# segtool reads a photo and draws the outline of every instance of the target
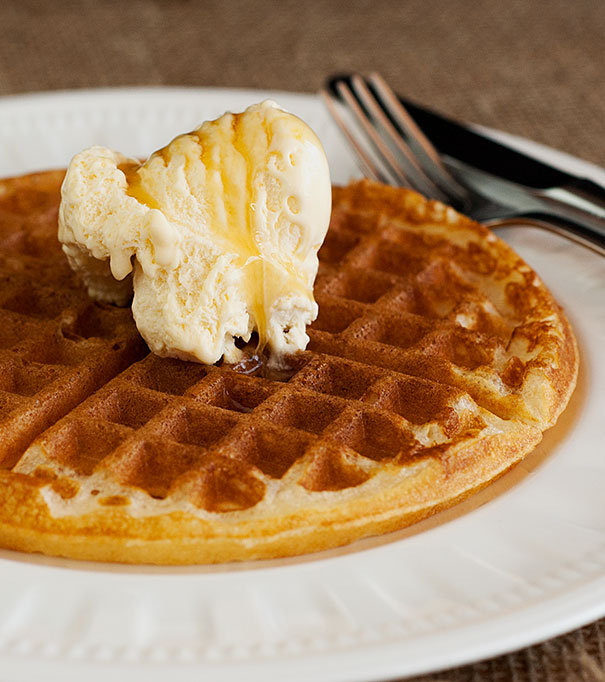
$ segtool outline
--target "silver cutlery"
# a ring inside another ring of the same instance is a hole
[[[505,146],[476,131],[414,105],[409,105],[414,117],[379,74],[371,74],[366,80],[358,74],[330,78],[322,91],[327,107],[356,154],[365,175],[380,182],[410,187],[429,197],[445,202],[493,228],[513,224],[529,225],[556,232],[605,256],[605,189],[591,181],[568,174]],[[449,153],[438,151],[417,123],[416,118],[440,137],[441,147],[449,145]],[[510,178],[519,175],[524,182],[516,182]],[[496,174],[501,167],[504,178]],[[485,169],[487,163],[492,172]]]

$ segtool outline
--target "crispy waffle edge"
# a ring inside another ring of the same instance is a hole
[[[125,507],[104,507],[79,515],[53,516],[43,495],[40,477],[14,472],[13,467],[0,469],[0,547],[80,559],[135,563],[188,564],[282,557],[318,551],[350,543],[356,539],[400,529],[462,500],[500,476],[532,450],[565,407],[574,388],[578,369],[578,350],[569,322],[546,288],[540,283],[534,286],[545,309],[556,316],[560,336],[556,368],[530,369],[539,379],[536,390],[548,383],[547,404],[541,412],[514,417],[520,406],[518,394],[495,405],[479,385],[475,398],[481,407],[499,414],[507,428],[499,433],[472,432],[439,448],[436,455],[412,463],[410,476],[393,476],[389,484],[389,465],[380,470],[385,485],[364,494],[363,484],[357,487],[361,494],[344,495],[338,490],[319,491],[321,502],[295,509],[279,508],[259,516],[240,511],[198,515],[183,511],[134,515]],[[365,181],[334,191],[337,214],[359,214],[369,223],[405,220],[415,230],[428,223],[475,235],[479,243],[489,238],[490,248],[504,261],[520,266],[521,260],[502,240],[494,239],[486,229],[436,202],[428,202],[413,192],[388,188]],[[52,206],[56,206],[61,173],[39,174],[1,182],[0,203],[8,206],[10,220],[4,238],[9,241],[20,231],[25,244],[33,233],[33,245],[9,246],[9,260],[25,253],[24,260],[40,257],[35,248],[37,224],[54,220]],[[330,263],[319,277],[327,307],[350,294],[331,294],[344,284]],[[311,335],[311,355],[321,358],[340,338],[339,334],[320,330]],[[342,361],[353,361],[357,342],[352,332],[343,343]],[[142,356],[134,341],[132,353],[115,364],[115,375]],[[334,232],[335,258],[340,258],[338,248],[355,237],[346,229]],[[394,370],[387,356],[379,361],[377,382],[389,379]],[[81,390],[93,397],[108,378],[101,373]],[[390,281],[377,270],[368,286],[379,293]],[[30,440],[43,441],[49,422],[42,420]],[[370,311],[371,302],[356,300],[364,295],[353,294],[351,306]],[[453,379],[453,389],[464,391],[464,373]],[[527,283],[537,276],[522,263]],[[370,390],[356,399],[371,401]],[[542,333],[536,325],[537,343]],[[388,300],[389,292],[376,300]],[[44,233],[39,242],[50,238]],[[437,375],[428,380],[438,382]]]

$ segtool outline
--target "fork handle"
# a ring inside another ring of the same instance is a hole
[[[583,199],[595,205],[601,209],[603,215],[605,215],[605,187],[591,180],[579,176],[578,179],[571,182],[573,183],[563,188],[577,195]]]
[[[539,192],[539,196],[549,202],[553,202],[553,206],[560,206],[565,208],[570,207],[581,211],[583,215],[591,215],[599,217],[602,221],[602,224],[605,229],[605,189],[590,180],[583,178],[579,178],[565,185],[548,188]]]
[[[529,212],[514,217],[490,220],[485,222],[488,227],[493,228],[523,224],[529,225],[555,233],[588,248],[605,257],[605,232],[597,232],[590,228],[565,218],[549,213]]]
[[[555,187],[533,194],[538,197],[542,206],[537,210],[549,216],[560,219],[567,228],[575,233],[582,232],[585,238],[598,243],[605,242],[605,193],[602,201],[598,199],[592,191],[586,192],[588,188],[592,190],[592,183],[588,180],[581,179],[576,183],[561,187]]]

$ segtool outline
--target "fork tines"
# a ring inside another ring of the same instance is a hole
[[[366,79],[357,74],[332,78],[323,89],[322,93],[330,112],[356,153],[365,175],[383,183],[414,188],[426,196],[459,206],[465,203],[466,192],[445,168],[436,150],[417,125],[389,86],[379,74],[373,73]]]

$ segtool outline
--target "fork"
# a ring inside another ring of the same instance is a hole
[[[379,74],[373,72],[366,80],[360,74],[331,78],[321,92],[329,111],[356,154],[362,170],[367,177],[383,183],[412,188],[426,196],[448,204],[491,228],[515,225],[526,225],[554,232],[605,256],[605,239],[597,234],[591,234],[572,221],[560,216],[528,217],[526,209],[504,206],[483,195],[464,182],[459,175],[454,176],[443,162],[436,149],[416,124],[397,96]],[[549,213],[536,196],[533,214]]]

